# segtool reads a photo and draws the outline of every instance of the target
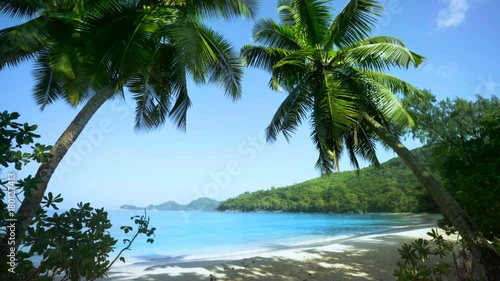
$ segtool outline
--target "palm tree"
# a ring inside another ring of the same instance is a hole
[[[235,100],[240,97],[243,66],[238,54],[224,37],[202,23],[203,18],[222,18],[227,19],[237,16],[254,16],[256,0],[165,0],[161,1],[145,0],[130,1],[126,0],[15,0],[0,0],[0,11],[9,15],[29,17],[27,22],[0,31],[0,68],[15,66],[24,61],[34,61],[34,71],[36,82],[34,97],[42,109],[56,100],[62,99],[74,106],[84,104],[81,110],[56,142],[51,151],[52,158],[40,166],[36,174],[37,189],[31,191],[31,196],[25,197],[17,213],[19,219],[15,245],[18,246],[37,211],[51,177],[59,163],[97,110],[107,101],[116,97],[124,98],[127,88],[136,104],[135,129],[146,129],[160,127],[169,118],[174,120],[178,128],[185,129],[187,111],[191,104],[187,89],[187,80],[191,79],[200,84],[215,83],[224,89],[226,95]],[[7,251],[7,242],[3,240],[2,251]]]
[[[399,132],[406,126],[411,126],[413,121],[395,94],[418,95],[420,90],[397,78],[382,72],[392,67],[407,68],[420,65],[423,61],[423,57],[407,49],[401,40],[389,36],[368,37],[384,8],[375,0],[351,0],[332,21],[328,0],[278,0],[279,23],[271,19],[262,19],[256,23],[253,32],[254,39],[259,45],[245,45],[241,51],[247,65],[264,69],[272,73],[269,84],[272,89],[285,90],[288,94],[277,110],[267,130],[267,141],[274,141],[281,132],[287,140],[305,118],[311,121],[311,137],[319,152],[319,158],[316,165],[325,175],[338,167],[338,160],[342,151],[346,151],[352,163],[358,168],[357,156],[378,164],[374,145],[379,142],[392,148],[402,159],[420,181],[429,194],[466,240],[475,257],[483,266],[488,280],[500,280],[500,258],[469,217],[452,197],[398,139]]]

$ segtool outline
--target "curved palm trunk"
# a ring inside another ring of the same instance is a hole
[[[500,256],[484,237],[472,220],[461,207],[455,199],[441,185],[433,176],[418,160],[404,145],[385,128],[372,118],[366,115],[364,118],[370,128],[387,144],[393,149],[414,174],[440,209],[443,214],[449,219],[467,243],[474,257],[480,264],[483,268],[487,280],[492,281],[500,280]]]
[[[52,175],[63,158],[73,144],[81,133],[91,118],[97,111],[113,94],[112,90],[108,89],[94,95],[82,109],[71,123],[66,129],[57,141],[50,152],[53,157],[47,162],[40,165],[35,177],[39,182],[37,185],[38,189],[31,192],[31,196],[25,197],[16,215],[17,220],[16,225],[15,247],[16,251],[22,241],[29,226],[39,207]],[[0,251],[1,259],[7,256],[11,247],[15,245],[7,245],[7,235],[2,242]]]

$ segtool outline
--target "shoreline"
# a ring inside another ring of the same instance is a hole
[[[266,281],[305,280],[309,281],[336,280],[396,280],[392,275],[399,257],[397,250],[403,243],[407,243],[419,238],[430,239],[426,234],[431,228],[437,228],[436,222],[440,215],[428,214],[413,214],[416,218],[423,219],[419,224],[406,226],[381,232],[333,238],[322,241],[297,245],[290,245],[280,248],[268,249],[238,253],[226,254],[199,259],[184,259],[180,255],[177,260],[171,259],[157,259],[139,261],[118,266],[112,268],[107,278],[100,279],[105,281],[126,280],[136,280],[209,281],[211,273],[219,280],[244,281],[259,280]]]

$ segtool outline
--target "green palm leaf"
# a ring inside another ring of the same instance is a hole
[[[308,62],[314,57],[316,53],[314,49],[303,49],[291,52],[274,65],[272,72],[272,77],[273,81],[286,88],[292,88],[303,79],[311,68]]]
[[[185,75],[179,78],[177,84],[178,86],[176,92],[175,103],[170,112],[169,117],[173,119],[179,129],[180,127],[181,131],[186,129],[187,117],[187,112],[192,103],[190,99],[188,94]]]
[[[17,17],[21,18],[24,17],[32,17],[44,9],[46,5],[52,1],[32,0],[0,0],[0,12],[7,15],[11,17]]]
[[[295,31],[291,26],[287,25],[280,25],[271,19],[262,19],[257,21],[253,29],[253,37],[254,41],[263,45],[275,48],[283,48],[289,50],[297,50],[300,48],[300,44],[296,39],[296,35]]]
[[[295,22],[293,14],[293,9],[291,6],[293,0],[278,0],[278,13],[280,20],[280,22],[284,25],[291,25],[291,26],[295,24]]]
[[[15,67],[20,63],[35,58],[36,54],[50,44],[52,40],[47,30],[47,24],[45,18],[36,18],[19,25],[0,30],[0,70],[7,66],[10,67]]]
[[[245,65],[263,69],[268,71],[272,71],[273,67],[281,60],[292,52],[285,49],[283,49],[266,47],[262,46],[246,45],[241,48],[241,56],[243,57]]]
[[[337,15],[329,28],[329,38],[324,47],[327,50],[332,49],[334,45],[340,48],[344,48],[353,45],[362,40],[368,37],[368,36],[375,26],[377,19],[382,15],[383,9],[378,0],[350,0],[340,13],[341,14]]]
[[[309,86],[303,79],[303,82],[298,84],[295,88],[290,90],[288,95],[278,108],[266,130],[267,138],[268,141],[275,141],[279,133],[283,133],[284,137],[288,142],[292,134],[293,134],[311,109],[312,105],[311,93],[310,92]]]
[[[36,103],[41,106],[42,111],[47,105],[52,103],[58,99],[64,96],[64,89],[63,89],[60,81],[58,81],[57,76],[54,72],[50,67],[50,49],[42,51],[40,55],[35,62],[34,70],[35,82],[34,92],[33,93]]]
[[[318,159],[316,163],[316,168],[323,174],[328,174],[335,169],[338,169],[339,165],[339,159],[343,148],[341,139],[336,138],[331,134],[335,132],[331,125],[331,120],[328,119],[329,114],[325,114],[321,108],[325,104],[315,98],[313,109],[311,113],[311,138],[317,149],[318,149],[319,155]]]
[[[341,12],[334,20],[330,21],[328,1],[301,0],[280,0],[277,5],[281,22],[277,23],[271,20],[260,20],[255,27],[255,39],[261,46],[244,46],[241,53],[247,65],[262,68],[272,72],[270,85],[271,89],[284,89],[289,93],[276,113],[268,129],[268,140],[275,140],[280,131],[288,141],[304,118],[306,112],[310,112],[311,130],[311,137],[318,150],[319,155],[316,167],[323,173],[328,173],[337,168],[342,151],[346,151],[354,167],[359,168],[358,156],[377,166],[378,162],[375,151],[376,143],[379,139],[368,128],[365,117],[369,116],[384,126],[395,136],[399,127],[411,125],[412,120],[395,94],[413,95],[419,93],[418,89],[399,79],[376,71],[385,70],[395,66],[405,68],[420,65],[425,58],[408,50],[402,41],[396,38],[387,36],[368,37],[383,9],[376,0],[350,0]]]
[[[221,17],[226,19],[238,16],[250,17],[250,18],[254,17],[258,6],[258,1],[254,0],[213,0],[209,1],[189,0],[184,0],[182,5],[185,5],[186,10],[190,12],[195,18],[217,18]]]
[[[369,79],[380,84],[388,89],[393,93],[400,93],[406,96],[418,96],[422,94],[422,90],[419,89],[409,83],[390,75],[384,73],[372,71],[361,71],[361,73]]]
[[[416,67],[420,65],[424,61],[424,57],[417,54],[400,45],[389,43],[373,43],[359,46],[345,50],[342,55],[346,63],[352,66],[368,70],[384,71],[388,70],[392,67],[408,68],[412,65]]]
[[[358,160],[357,161],[358,156],[368,161],[373,165],[377,166],[380,164],[378,158],[376,154],[376,144],[378,140],[374,134],[366,130],[366,126],[361,122],[356,125],[351,127],[351,129],[345,138],[345,144],[347,152],[348,152],[351,164],[352,164],[358,172],[360,168]]]
[[[292,0],[290,4],[296,26],[295,27],[300,34],[300,36],[306,40],[310,46],[321,44],[325,41],[328,31],[327,26],[331,17],[330,10],[328,6],[329,0],[310,0],[306,1],[300,0]]]
[[[367,45],[381,43],[385,43],[394,44],[400,46],[405,47],[405,45],[403,41],[397,38],[389,36],[378,36],[374,37],[371,37],[360,41],[348,47],[350,48],[354,48],[352,47]]]
[[[204,62],[206,65],[206,73],[209,77],[209,82],[212,83],[223,86],[226,94],[234,100],[241,98],[241,81],[243,73],[243,65],[238,54],[228,41],[224,39],[222,35],[200,24],[198,28],[204,42],[207,43],[201,46],[209,49],[205,52],[213,54],[212,58]]]

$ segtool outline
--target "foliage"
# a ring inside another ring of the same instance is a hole
[[[30,227],[21,246],[21,250],[16,253],[15,270],[14,274],[9,273],[6,267],[11,265],[2,261],[1,271],[7,280],[53,280],[53,276],[60,276],[65,280],[81,280],[81,276],[88,280],[95,280],[104,276],[108,272],[111,265],[118,259],[125,261],[121,255],[132,243],[140,233],[150,237],[154,235],[155,228],[149,228],[149,218],[145,215],[132,217],[137,228],[132,239],[127,239],[123,241],[127,246],[121,250],[111,263],[108,259],[110,254],[116,247],[117,240],[110,236],[109,230],[112,226],[104,209],[95,209],[88,203],[79,203],[77,207],[64,212],[56,212],[58,203],[64,201],[60,194],[56,196],[49,192],[44,198]],[[34,133],[36,125],[21,124],[14,121],[19,117],[19,113],[9,113],[5,111],[0,115],[0,160],[3,166],[7,168],[12,166],[17,170],[21,170],[22,166],[33,160],[40,162],[46,161],[51,156],[46,152],[51,149],[38,143],[31,147],[33,152],[21,152],[39,136]],[[17,195],[30,196],[30,190],[36,187],[36,179],[29,177],[18,181],[13,188],[12,180],[1,181],[0,198],[0,239],[9,233],[6,219],[12,218],[14,203],[13,199],[17,200]],[[127,233],[134,230],[129,225],[121,228]],[[5,203],[6,195],[5,190],[8,194],[9,206]],[[48,215],[48,209],[53,209],[52,215]],[[154,239],[148,238],[147,242],[152,243]]]
[[[75,107],[88,101],[94,94],[124,97],[126,86],[136,104],[136,129],[148,129],[161,127],[170,117],[181,130],[186,127],[186,113],[191,104],[187,84],[190,77],[197,84],[212,83],[221,87],[230,98],[238,99],[241,93],[242,64],[237,52],[223,36],[202,22],[206,18],[252,17],[256,6],[256,0],[184,1],[160,1],[142,0],[138,1],[108,0],[49,1],[35,0],[16,4],[16,1],[0,1],[0,13],[21,17],[25,22],[0,30],[0,70],[6,67],[15,67],[24,61],[34,61],[35,85],[33,94],[36,102],[42,109],[56,101],[62,100]]]
[[[47,152],[53,147],[42,145],[38,143],[31,146],[31,152],[23,151],[25,146],[33,144],[34,139],[41,137],[33,132],[37,129],[37,125],[30,125],[27,123],[22,124],[15,121],[21,116],[16,112],[10,113],[4,110],[0,115],[0,164],[5,168],[0,168],[0,175],[7,167],[12,167],[18,171],[25,165],[31,161],[35,161],[39,163],[45,161],[52,156]],[[8,176],[4,175],[6,180],[0,180],[0,185],[4,188],[0,188],[0,197],[4,199],[6,195],[5,191],[8,191],[7,199],[15,200],[21,191],[29,194],[31,189],[36,187],[36,180],[30,176],[24,179],[19,180],[15,189],[8,180]],[[1,218],[8,218],[10,214],[7,207],[5,200],[1,200],[0,203]],[[4,237],[5,233],[6,221],[3,219],[0,222],[0,235]],[[7,187],[8,184],[11,190]]]
[[[465,281],[479,280],[475,265],[471,256],[466,249],[463,239],[462,241],[458,235],[455,243],[449,238],[444,238],[437,230],[433,229],[426,234],[432,238],[430,241],[420,238],[410,243],[404,243],[400,249],[398,249],[401,259],[397,264],[399,268],[394,271],[394,275],[401,281],[412,281],[416,280],[429,281],[454,280],[453,276],[457,276],[458,280]],[[449,264],[450,260],[453,264]]]
[[[402,101],[408,104],[410,112],[418,121],[412,132],[414,136],[419,138],[426,143],[430,150],[429,164],[442,178],[444,185],[473,219],[485,236],[490,239],[500,238],[500,224],[498,224],[498,216],[500,212],[500,152],[500,100],[495,95],[489,99],[477,96],[475,101],[469,101],[457,98],[452,100],[448,99],[437,102],[435,98],[429,91],[419,102],[408,97]]]
[[[420,65],[423,61],[423,57],[409,50],[401,40],[387,36],[369,37],[384,9],[377,0],[352,0],[333,18],[329,1],[317,0],[302,1],[296,0],[284,0],[278,2],[279,22],[269,19],[261,19],[254,25],[253,36],[254,40],[258,45],[247,45],[242,48],[241,53],[248,65],[266,70],[271,72],[270,87],[276,90],[285,90],[287,94],[267,128],[267,137],[269,141],[275,141],[281,132],[287,140],[306,119],[310,120],[311,128],[311,137],[319,153],[316,166],[324,175],[339,167],[339,156],[346,150],[353,165],[359,169],[357,157],[365,159],[373,164],[378,165],[375,149],[378,138],[366,123],[366,115],[370,116],[393,134],[398,135],[400,127],[413,123],[396,94],[416,95],[420,91],[408,83],[382,72],[394,67],[407,68]]]
[[[255,25],[253,35],[257,45],[244,46],[241,53],[247,64],[271,72],[270,86],[274,89],[283,89],[288,93],[267,128],[267,139],[273,142],[281,132],[287,140],[305,120],[309,120],[311,128],[311,137],[319,153],[316,166],[324,175],[339,167],[339,156],[346,152],[354,166],[358,167],[358,156],[377,166],[378,162],[375,149],[377,141],[389,146],[402,157],[434,201],[460,231],[471,247],[476,258],[480,260],[490,280],[498,280],[500,257],[477,229],[470,218],[451,195],[406,148],[398,139],[403,129],[413,124],[411,116],[400,101],[398,94],[416,99],[423,93],[408,83],[383,72],[396,67],[404,69],[418,66],[424,61],[423,57],[409,50],[400,39],[387,36],[369,37],[384,9],[377,0],[350,0],[335,18],[331,18],[329,1],[319,0],[278,0],[279,23],[271,19],[263,19]]]
[[[20,24],[0,30],[0,70],[28,61],[34,64],[35,87],[33,93],[36,102],[42,109],[58,100],[62,100],[74,107],[85,104],[72,122],[61,135],[54,147],[52,160],[41,164],[37,172],[39,182],[33,196],[23,201],[17,215],[31,221],[46,191],[49,182],[56,168],[97,110],[107,101],[114,98],[123,98],[129,92],[136,105],[135,129],[155,129],[165,124],[169,118],[181,131],[186,128],[187,112],[191,105],[187,84],[190,78],[197,84],[213,84],[222,88],[227,96],[234,100],[240,98],[243,69],[242,60],[233,47],[222,35],[203,23],[205,18],[253,17],[257,0],[219,0],[215,1],[151,0],[66,0],[56,1],[38,0],[22,1],[0,0],[0,13],[25,20]],[[25,233],[27,224],[19,224],[19,232]],[[8,250],[3,241],[0,251],[3,255]]]
[[[373,166],[359,170],[359,174],[354,171],[340,172],[283,188],[275,188],[248,193],[227,200],[220,203],[218,210],[223,211],[228,210],[251,211],[266,211],[343,213],[350,212],[434,212],[438,210],[422,189],[413,175],[406,167],[398,157],[376,167]],[[424,154],[425,149],[418,149],[418,154]]]

